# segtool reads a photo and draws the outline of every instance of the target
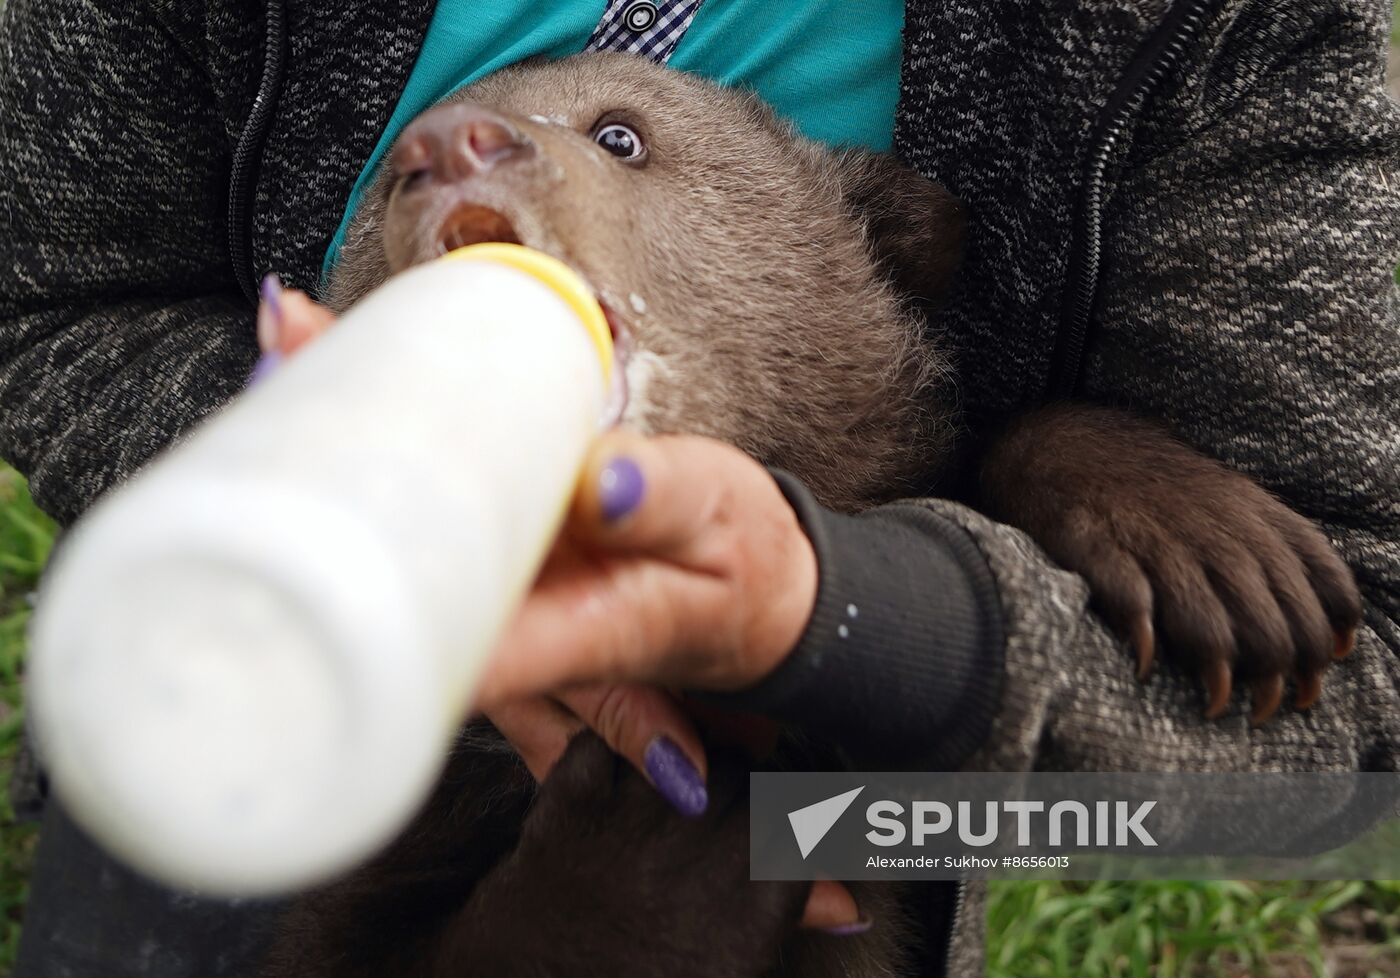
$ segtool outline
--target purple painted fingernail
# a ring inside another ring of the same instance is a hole
[[[862,918],[854,922],[822,929],[823,933],[835,936],[852,936],[868,932],[873,927],[873,921],[868,918]]]
[[[610,460],[600,473],[599,480],[602,514],[606,522],[616,522],[636,509],[644,496],[645,482],[641,470],[633,460],[623,457]]]
[[[262,280],[260,288],[260,295],[263,301],[269,305],[276,316],[281,317],[280,301],[282,290],[280,279],[275,273],[270,273]]]
[[[271,351],[263,354],[256,362],[247,380],[247,386],[251,387],[275,371],[282,363],[284,359],[283,355],[275,351]]]
[[[668,737],[661,735],[651,741],[644,754],[644,765],[647,773],[661,795],[684,817],[695,818],[703,814],[708,806],[708,792],[699,772],[677,745]]]
[[[261,301],[257,321],[258,341],[261,349],[265,352],[275,350],[279,341],[283,316],[281,303],[282,287],[278,275],[268,274],[262,281],[260,288]]]

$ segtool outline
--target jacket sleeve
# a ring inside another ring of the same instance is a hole
[[[224,206],[229,140],[207,77],[141,3],[93,4],[69,0],[11,0],[0,14],[0,265],[6,279],[0,287],[0,454],[27,475],[39,504],[62,522],[72,521],[97,495],[132,471],[238,389],[256,354],[253,312],[238,291],[227,254]]]
[[[793,475],[775,470],[773,474],[813,545],[820,577],[814,611],[796,648],[775,671],[750,690],[711,697],[733,708],[748,709],[794,725],[810,734],[834,733],[849,764],[886,769],[909,765],[936,770],[957,770],[985,741],[1002,682],[1004,641],[997,588],[984,555],[964,528],[917,503],[886,505],[855,516],[825,510]]]
[[[1085,610],[1084,583],[1057,571],[1021,535],[946,504],[929,504],[968,529],[993,565],[1007,621],[1006,682],[992,736],[975,763],[1002,769],[1400,770],[1400,303],[1394,276],[1400,261],[1400,108],[1381,90],[1389,20],[1387,5],[1349,0],[1230,3],[1201,39],[1188,67],[1148,106],[1106,214],[1105,267],[1081,391],[1089,400],[1126,404],[1169,423],[1186,442],[1251,476],[1323,527],[1356,574],[1366,606],[1356,652],[1327,671],[1322,701],[1305,714],[1287,707],[1261,729],[1250,729],[1239,697],[1225,720],[1205,722],[1199,688],[1167,668],[1141,686],[1133,678],[1128,655]]]

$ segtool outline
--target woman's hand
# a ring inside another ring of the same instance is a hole
[[[812,612],[817,588],[816,556],[794,513],[768,472],[743,452],[715,440],[686,436],[645,437],[622,430],[603,434],[592,447],[562,536],[485,672],[478,697],[484,706],[581,683],[618,682],[721,691],[745,689],[767,676],[794,648]]]

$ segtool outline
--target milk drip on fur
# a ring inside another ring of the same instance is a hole
[[[230,895],[269,894],[323,880],[368,856],[401,829],[428,793],[467,708],[485,658],[537,572],[563,518],[587,448],[599,430],[614,362],[606,318],[582,280],[554,259],[511,244],[469,247],[396,277],[348,312],[333,328],[96,506],[63,543],[41,593],[34,623],[29,693],[39,750],[70,813],[103,844],[141,870],[177,886]]]

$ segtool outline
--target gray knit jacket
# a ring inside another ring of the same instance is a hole
[[[1321,703],[1251,730],[1240,706],[1220,722],[1204,721],[1197,687],[1167,667],[1139,685],[1124,650],[1088,610],[1086,584],[1052,565],[1026,537],[949,501],[922,502],[968,530],[995,578],[1004,618],[1005,670],[990,734],[968,765],[987,769],[1400,770],[1400,301],[1392,275],[1400,259],[1400,110],[1381,88],[1390,5],[1369,0],[909,0],[896,143],[898,155],[960,195],[974,215],[963,277],[946,317],[973,430],[1059,393],[1128,406],[1167,423],[1189,443],[1250,475],[1325,527],[1356,573],[1367,607],[1356,653],[1330,670]],[[8,0],[0,36],[0,452],[29,477],[38,502],[64,522],[238,390],[255,356],[251,283],[269,270],[310,289],[350,188],[402,89],[432,8],[431,0],[211,0],[202,4],[161,0]],[[974,891],[958,920],[950,971],[971,971],[981,950]]]

